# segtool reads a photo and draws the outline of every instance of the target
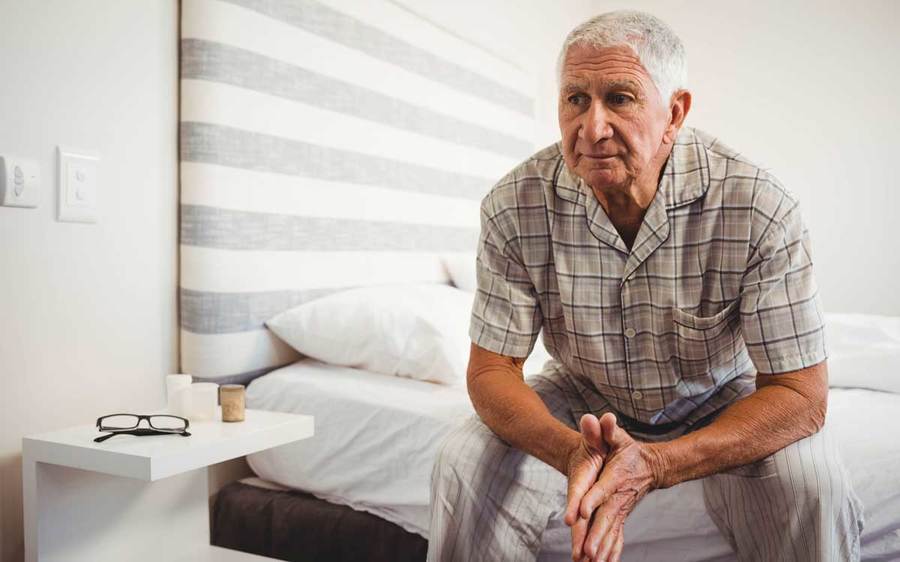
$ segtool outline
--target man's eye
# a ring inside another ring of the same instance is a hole
[[[608,97],[609,102],[613,105],[625,105],[631,102],[632,100],[630,96],[623,94],[610,94]]]
[[[569,103],[580,106],[585,104],[589,102],[589,98],[584,94],[574,94],[568,97]]]

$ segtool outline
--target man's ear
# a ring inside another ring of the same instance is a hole
[[[664,141],[669,144],[674,143],[676,137],[683,124],[690,109],[692,100],[691,93],[687,90],[678,90],[673,95],[670,104],[670,119],[664,135]]]

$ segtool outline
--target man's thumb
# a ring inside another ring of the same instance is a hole
[[[584,440],[591,447],[599,449],[603,444],[603,435],[600,422],[596,416],[592,414],[586,414],[581,417],[579,425]]]
[[[601,427],[603,439],[611,448],[615,448],[623,446],[630,440],[630,436],[623,429],[618,426],[615,414],[607,412],[600,418],[599,423]]]

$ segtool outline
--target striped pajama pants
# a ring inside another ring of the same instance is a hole
[[[703,479],[704,500],[710,516],[735,551],[738,560],[761,562],[858,560],[863,508],[852,490],[836,448],[826,429],[788,446],[761,461]],[[433,469],[431,497],[432,508],[428,562],[511,561],[535,561],[539,553],[543,533],[550,520],[564,511],[566,499],[566,478],[549,465],[506,444],[475,416],[451,433],[443,443]],[[528,383],[541,397],[555,418],[575,429],[581,412],[589,411],[570,378],[556,368],[528,378]],[[684,433],[682,429],[652,440],[667,440]],[[651,440],[625,425],[626,429],[638,440]],[[599,415],[610,407],[597,409],[594,399],[590,410]],[[626,536],[625,557],[629,550]]]

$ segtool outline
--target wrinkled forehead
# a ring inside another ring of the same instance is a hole
[[[563,63],[560,84],[560,90],[570,90],[574,88],[586,89],[600,85],[625,86],[639,91],[646,90],[652,86],[652,79],[635,52],[628,46],[599,47],[582,43],[575,43],[568,49]]]

